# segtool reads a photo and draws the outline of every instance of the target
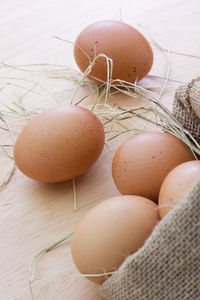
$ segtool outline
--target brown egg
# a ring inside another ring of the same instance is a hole
[[[98,118],[91,112],[85,108],[73,105],[59,105],[48,110],[40,114],[34,118],[27,124],[18,137],[14,149],[14,158],[17,166],[22,172],[33,179],[43,182],[59,182],[71,179],[81,174],[91,167],[101,154],[104,144],[104,130],[102,125]]]
[[[117,188],[121,194],[132,195],[139,195],[157,201],[160,188],[164,179],[169,172],[178,165],[184,162],[195,159],[190,149],[185,144],[175,137],[169,134],[158,132],[144,132],[142,133],[136,134],[123,143],[116,153],[113,160],[112,169],[113,178]]]
[[[106,272],[111,272],[115,270],[120,266],[127,256],[137,251],[144,243],[159,220],[159,216],[157,206],[153,201],[139,196],[117,196],[102,202],[91,209],[79,223],[72,238],[71,249],[72,256],[75,263],[80,272],[84,274],[102,274]],[[97,283],[101,283],[105,280],[107,276],[87,277],[87,278]]]
[[[112,79],[118,79],[130,82],[134,82],[143,78],[151,69],[153,61],[153,53],[150,45],[143,35],[137,30],[124,22],[118,21],[110,20],[108,21],[100,21],[90,25],[81,32],[75,42],[74,53],[75,59],[81,71],[84,72],[95,58],[100,54],[104,54],[113,60],[113,66]],[[92,70],[88,77],[98,83],[103,81],[107,81],[107,63],[105,57],[98,57]]]
[[[200,161],[190,161],[182,164],[173,169],[166,177],[163,182],[160,190],[159,197],[159,209],[160,217],[162,218],[186,195],[195,183],[196,181],[200,180]]]

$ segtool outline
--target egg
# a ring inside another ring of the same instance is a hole
[[[181,199],[186,195],[195,183],[197,181],[200,179],[200,161],[190,161],[182,164],[173,169],[166,177],[163,182],[160,190],[159,197],[159,209],[160,217],[163,218],[174,206],[178,204]]]
[[[26,175],[33,179],[43,182],[59,182],[71,179],[81,174],[94,164],[100,155],[104,145],[104,129],[99,119],[91,112],[85,108],[74,105],[59,105],[43,112],[32,119],[25,127],[19,135],[14,146],[14,156],[15,162],[19,169]]]
[[[103,54],[112,59],[113,66],[111,79],[115,81],[117,79],[129,82],[133,82],[141,80],[151,69],[153,62],[153,53],[150,45],[143,35],[137,30],[124,22],[111,20],[105,20],[96,22],[88,26],[80,33],[75,42],[74,51],[74,56],[77,64],[82,72],[85,72],[92,61],[95,63],[88,77],[98,83],[107,81],[107,71],[112,69],[108,68],[106,58],[98,55]]]
[[[106,275],[100,276],[92,276],[92,274],[103,274],[106,272],[111,272],[115,270],[120,266],[127,256],[137,251],[144,243],[159,220],[159,216],[157,206],[153,201],[139,196],[117,196],[104,201],[94,207],[82,218],[77,227],[72,238],[71,247],[71,251],[73,259],[79,271],[84,274],[91,274],[91,276],[87,278],[97,283],[102,283],[107,277]]]
[[[190,149],[181,141],[177,138],[167,133],[157,132],[143,132],[134,135],[124,142],[117,151],[113,159],[112,166],[112,173],[115,184],[121,194],[132,195],[138,195],[157,201],[160,188],[164,179],[169,172],[178,165],[184,162],[195,159]]]

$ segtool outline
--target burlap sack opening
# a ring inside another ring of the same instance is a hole
[[[156,227],[151,235],[145,243],[143,247],[134,254],[128,257],[118,270],[101,286],[100,290],[102,295],[109,300],[200,300],[200,180],[185,197]],[[200,142],[200,79],[198,78],[187,85],[177,89],[174,102],[173,110],[173,114],[184,127],[189,130],[195,139]]]

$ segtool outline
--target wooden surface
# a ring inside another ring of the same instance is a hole
[[[169,50],[196,55],[200,55],[200,41],[199,37],[200,19],[200,4],[199,0],[190,1],[186,0],[142,0],[138,1],[128,0],[121,1],[115,0],[106,1],[50,0],[37,1],[33,0],[2,0],[0,6],[0,62],[12,65],[22,65],[36,63],[44,63],[59,64],[77,69],[74,61],[72,45],[54,38],[54,35],[70,41],[74,41],[79,32],[87,25],[100,19],[120,19],[138,28],[142,25],[142,30],[148,38],[152,36],[160,45]],[[73,195],[71,182],[56,184],[42,184],[31,180],[16,170],[10,182],[0,193],[0,235],[1,239],[0,256],[0,300],[27,300],[32,298],[28,287],[30,276],[29,268],[34,255],[50,244],[73,231],[79,219],[95,204],[118,193],[112,181],[111,170],[111,164],[114,153],[105,147],[102,155],[96,164],[85,174],[79,177],[76,181],[78,210],[73,212]],[[63,299],[72,300],[102,300],[97,286],[83,278],[53,278],[33,284],[34,298],[40,300],[59,300]],[[63,244],[43,256],[38,262],[36,269],[37,277],[52,277],[57,274],[67,274],[78,273],[72,261],[70,253],[70,241]],[[21,73],[11,68],[0,68],[0,87],[6,85],[1,94],[1,101],[8,104],[22,95],[22,87],[30,89],[34,83],[11,79],[17,76],[30,79],[35,82],[39,80],[38,74],[26,72]],[[171,66],[170,78],[184,82],[189,81],[199,75],[200,59],[171,54],[168,61]],[[41,74],[41,84],[60,101],[68,98],[74,85],[66,80],[48,79]],[[161,53],[153,47],[155,55],[154,66],[150,74],[163,77],[166,71],[166,54]],[[54,104],[53,99],[45,91],[40,89],[44,97],[34,94],[29,105],[39,103],[41,107],[45,107],[45,102],[40,99],[49,98],[48,105]],[[177,83],[169,81],[166,85],[170,86],[162,99],[170,108]],[[12,165],[10,161],[0,149],[1,178]],[[1,144],[12,143],[1,131]],[[148,82],[152,85],[159,86],[162,81],[149,78]],[[113,152],[117,145],[113,141],[112,146]],[[83,88],[80,94],[85,93]]]

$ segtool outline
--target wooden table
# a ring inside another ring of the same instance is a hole
[[[43,108],[54,103],[54,98],[48,92],[55,96],[59,101],[68,99],[74,84],[65,78],[65,73],[61,72],[64,79],[47,78],[48,73],[26,72],[15,70],[12,66],[42,63],[62,65],[77,69],[73,56],[73,46],[53,37],[57,36],[66,40],[74,41],[79,32],[87,25],[97,20],[108,19],[122,20],[140,29],[148,38],[152,37],[162,47],[171,51],[186,53],[196,56],[200,55],[200,41],[199,37],[200,19],[200,5],[199,0],[188,1],[184,0],[142,0],[138,1],[128,0],[120,1],[116,0],[102,1],[59,0],[55,1],[49,0],[38,1],[32,0],[3,0],[0,5],[0,35],[1,39],[0,54],[0,62],[10,65],[0,69],[0,88],[4,86],[0,98],[5,103],[12,105],[13,101],[28,92],[32,88],[43,96],[30,92],[33,106],[37,103]],[[16,170],[8,185],[0,191],[0,235],[1,239],[0,256],[0,300],[26,300],[31,299],[29,288],[30,272],[30,264],[34,256],[42,249],[73,231],[77,223],[90,207],[103,200],[118,194],[112,180],[111,171],[111,164],[114,153],[105,147],[102,155],[96,164],[87,172],[76,180],[78,210],[73,211],[73,196],[72,183],[68,182],[56,184],[42,184],[25,177],[20,171]],[[36,266],[36,277],[53,277],[46,280],[33,283],[34,299],[41,300],[82,300],[102,300],[96,285],[81,277],[65,278],[55,278],[54,275],[78,273],[72,261],[69,240],[65,242],[41,257]],[[187,82],[199,75],[200,60],[194,57],[179,55],[171,53],[166,64],[167,52],[161,52],[153,46],[155,56],[154,65],[150,74],[162,77],[166,76],[166,66],[171,66],[170,79]],[[168,88],[162,98],[166,105],[171,107],[175,89],[179,83],[172,81],[167,81]],[[10,168],[12,161],[0,150],[1,179]],[[149,78],[151,84],[158,87],[161,83],[161,79]],[[1,144],[12,143],[1,131]],[[45,89],[33,87],[35,83],[26,81],[27,79],[36,82],[40,81]],[[53,74],[58,77],[60,73],[54,69]],[[85,92],[83,87],[78,97]],[[113,150],[117,147],[113,142]],[[40,100],[48,98],[47,102]],[[17,80],[13,77],[22,78]]]

